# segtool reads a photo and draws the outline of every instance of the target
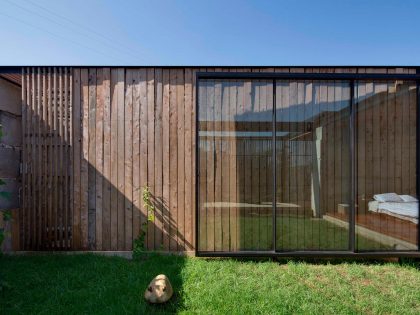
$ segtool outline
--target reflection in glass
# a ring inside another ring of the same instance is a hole
[[[350,249],[349,229],[351,180],[350,167],[350,81],[337,81],[279,80],[275,81],[239,80],[200,80],[198,93],[199,181],[199,251],[206,251],[310,251],[323,250],[346,251]],[[354,91],[355,129],[355,225],[357,251],[406,250],[417,250],[418,201],[416,195],[416,87],[414,82],[356,81]],[[273,233],[273,222],[275,222],[275,237]],[[276,102],[273,110],[274,92]]]
[[[199,87],[199,162],[200,166],[199,217],[200,221],[199,232],[199,250],[208,251],[271,250],[273,246],[272,227],[272,182],[273,178],[272,159],[272,122],[273,86],[272,81],[201,80]]]
[[[357,192],[356,233],[357,249],[361,251],[390,250],[417,250],[418,202],[416,195],[416,87],[415,82],[393,81],[359,81],[355,86],[356,99],[357,161]],[[372,241],[370,243],[362,242],[367,238]]]
[[[277,250],[289,251],[298,250],[348,250],[349,246],[348,228],[349,216],[350,167],[349,158],[349,122],[350,88],[348,82],[334,81],[277,81],[276,90],[276,147],[277,185],[276,189],[277,207],[276,219],[277,223]]]

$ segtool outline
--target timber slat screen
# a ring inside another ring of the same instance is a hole
[[[417,164],[418,104],[416,82],[405,79],[389,80],[284,78],[280,79],[209,78],[197,80],[196,73],[267,74],[395,74],[416,75],[416,68],[283,68],[115,67],[24,67],[22,71],[22,209],[19,213],[20,250],[76,250],[131,251],[147,215],[142,196],[143,188],[149,186],[156,220],[147,223],[146,249],[170,251],[194,251],[198,253],[258,253],[347,252],[414,252],[418,250],[418,209],[416,177]],[[397,194],[398,202],[378,199],[385,193]]]
[[[22,210],[20,219],[21,233],[21,249],[25,250],[34,249],[47,249],[51,250],[71,248],[72,228],[72,217],[71,196],[73,191],[72,187],[72,104],[71,97],[72,75],[68,68],[24,68],[22,78],[22,108],[23,148],[22,152],[23,170],[22,174],[23,190]]]

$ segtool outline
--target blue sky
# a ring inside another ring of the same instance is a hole
[[[0,0],[0,37],[2,41],[0,52],[0,65],[207,65],[420,65],[420,1],[409,0],[391,1],[381,0],[363,1],[359,0],[311,1],[261,1],[217,0],[154,1],[44,0]]]

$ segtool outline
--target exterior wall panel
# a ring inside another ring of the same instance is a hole
[[[26,159],[23,216],[21,224],[21,250],[131,250],[133,242],[139,235],[147,214],[142,198],[143,187],[149,186],[154,207],[154,222],[147,223],[146,248],[150,250],[190,251],[195,249],[195,214],[196,186],[195,170],[196,134],[196,71],[287,72],[348,73],[412,71],[412,69],[298,68],[167,68],[163,67],[149,68],[42,68],[25,68],[23,99],[26,124],[23,131],[24,153]],[[209,192],[213,197],[230,198],[247,192],[237,192],[232,172],[240,172],[240,161],[230,159],[231,154],[239,154],[243,148],[218,144],[221,158],[226,162],[216,171],[223,175],[221,183],[223,189]],[[221,232],[219,238],[208,232],[198,231],[208,246],[219,250],[241,247],[236,238],[225,238]],[[240,103],[238,99],[247,97],[246,91],[230,84],[223,92],[217,86],[212,96],[217,104],[230,101]],[[269,162],[260,162],[267,174],[259,174],[255,185],[265,184],[261,194],[270,188]],[[263,101],[273,96],[268,88],[260,88],[256,103],[265,105]],[[201,190],[210,189],[219,178],[202,180],[206,174],[201,174]],[[306,206],[312,202],[299,197],[301,190],[284,192],[293,196]],[[216,166],[212,156],[200,155],[200,163]],[[229,217],[213,222],[213,228],[222,231]],[[219,118],[212,128],[226,128]],[[243,176],[257,172],[251,168],[243,170]],[[221,111],[217,116],[229,116],[237,113]],[[240,234],[239,226],[231,222],[231,228]],[[244,101],[244,108],[234,109],[246,111],[251,103]],[[321,196],[320,204],[329,202],[328,196]],[[338,186],[332,188],[341,194],[346,193]],[[380,112],[378,126],[386,118]],[[359,140],[366,143],[365,150],[372,150],[364,138]],[[335,157],[343,153],[336,145]],[[387,152],[396,160],[398,152]],[[306,102],[302,95],[297,95],[298,101]],[[332,170],[341,168],[336,160]],[[220,214],[220,209],[214,208],[212,213]],[[396,105],[389,105],[387,110],[392,111]],[[41,148],[47,148],[47,153],[43,156]],[[416,127],[410,125],[410,136]],[[228,216],[240,210],[233,208]],[[340,135],[340,130],[334,130],[335,134]],[[358,172],[371,171],[367,168]],[[249,195],[251,199],[260,197]]]

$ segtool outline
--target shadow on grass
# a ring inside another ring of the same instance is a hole
[[[0,257],[0,273],[8,286],[0,295],[1,314],[35,314],[39,313],[54,314],[161,314],[175,313],[183,308],[182,285],[181,273],[187,258],[178,256],[148,255],[135,260],[128,260],[118,257],[103,257],[90,254],[85,255],[57,255],[16,257],[6,256]],[[144,299],[144,292],[151,280],[157,275],[162,273],[168,276],[174,289],[174,296],[168,303],[160,305],[150,305]]]

